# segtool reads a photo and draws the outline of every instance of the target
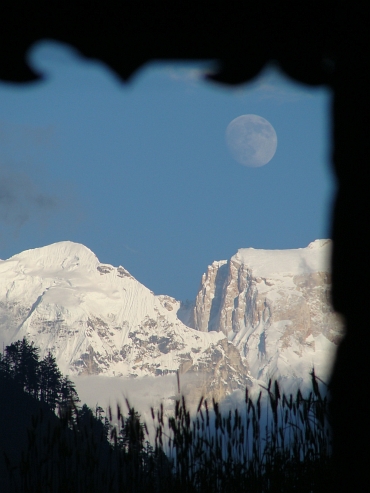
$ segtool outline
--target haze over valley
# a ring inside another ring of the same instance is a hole
[[[154,389],[152,397],[173,398],[177,393],[177,371],[180,375],[181,389],[194,403],[202,395],[222,400],[236,392],[276,379],[288,389],[309,385],[309,373],[314,365],[318,377],[328,379],[333,354],[341,336],[341,323],[330,307],[330,277],[328,263],[331,247],[331,240],[316,240],[305,248],[289,250],[272,250],[240,249],[231,259],[212,262],[202,276],[199,291],[193,302],[182,302],[166,294],[155,294],[136,280],[124,267],[101,263],[92,251],[80,244],[66,241],[23,252],[0,262],[0,340],[5,345],[26,337],[38,346],[42,356],[51,351],[63,373],[75,379],[79,393],[88,399],[90,405],[98,402],[104,406],[124,393],[142,401],[139,390],[150,398],[148,387]]]

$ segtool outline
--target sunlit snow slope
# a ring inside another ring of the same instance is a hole
[[[56,356],[59,367],[66,374],[95,374],[131,376],[162,375],[177,371],[195,373],[200,376],[197,380],[200,392],[213,389],[216,396],[221,397],[235,388],[241,388],[248,383],[247,368],[243,363],[238,350],[230,343],[222,332],[205,333],[194,330],[184,325],[176,316],[180,303],[168,296],[157,296],[131,276],[124,268],[101,264],[92,251],[80,244],[66,241],[44,247],[26,251],[0,262],[0,339],[6,344],[26,336],[40,347],[42,357],[50,350]]]
[[[329,270],[329,261],[331,250],[331,240],[316,240],[305,248],[286,250],[259,250],[251,248],[241,249],[229,260],[214,262],[203,276],[193,312],[189,324],[198,330],[207,332],[222,331],[238,348],[254,379],[260,379],[266,382],[270,378],[278,378],[282,381],[294,379],[300,381],[309,380],[309,373],[314,365],[316,371],[322,378],[327,379],[338,342],[342,335],[342,322],[333,311],[330,304],[330,294],[331,282]]]

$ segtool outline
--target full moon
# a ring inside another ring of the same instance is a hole
[[[260,116],[252,114],[248,114],[239,116],[230,122],[226,130],[226,141],[232,156],[238,162],[243,165],[250,167],[261,167],[268,163],[273,157],[276,151],[277,145],[277,135],[272,125],[267,120]]]

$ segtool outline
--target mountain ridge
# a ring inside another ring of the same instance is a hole
[[[342,321],[331,307],[330,300],[331,281],[329,267],[331,248],[331,240],[315,240],[305,248],[286,250],[274,250],[240,249],[229,261],[214,261],[203,275],[192,314],[189,318],[189,325],[200,331],[207,332],[216,330],[222,332],[233,342],[247,362],[248,367],[253,378],[267,381],[271,378],[287,379],[292,377],[304,380],[314,365],[324,378],[328,377],[335,350],[342,336]]]
[[[330,308],[330,278],[328,263],[331,247],[331,240],[317,240],[305,248],[288,250],[240,249],[230,260],[214,261],[203,275],[199,291],[194,303],[187,306],[168,295],[156,295],[140,283],[123,267],[102,263],[90,249],[81,244],[66,241],[22,252],[0,262],[0,337],[5,344],[26,336],[41,348],[41,356],[51,349],[63,373],[79,375],[103,375],[137,377],[149,375],[158,376],[176,372],[194,374],[198,394],[211,391],[218,399],[257,380],[265,383],[270,377],[302,382],[313,365],[318,366],[319,376],[327,377],[330,363],[324,363],[334,352],[341,335],[341,322]]]
[[[60,242],[48,246],[26,251],[0,262],[0,331],[4,344],[28,336],[40,349],[42,357],[49,350],[54,354],[62,371],[73,375],[98,374],[133,377],[151,375],[156,376],[179,371],[183,373],[192,372],[201,373],[205,378],[199,379],[202,388],[212,389],[218,397],[222,397],[227,391],[248,384],[247,370],[234,346],[221,334],[204,334],[184,325],[176,316],[180,303],[170,296],[162,295],[157,296],[139,282],[124,268],[100,263],[94,253],[85,246],[71,242]]]

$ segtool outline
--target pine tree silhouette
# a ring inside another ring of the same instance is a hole
[[[2,371],[24,390],[35,397],[37,397],[39,386],[39,375],[38,371],[39,365],[39,349],[35,346],[33,342],[29,343],[27,339],[23,338],[22,340],[11,344],[5,348],[5,355],[2,356]]]
[[[39,394],[40,400],[47,403],[53,411],[55,410],[62,387],[62,374],[57,365],[55,357],[49,351],[47,355],[40,363],[39,368],[39,388],[40,386]]]

